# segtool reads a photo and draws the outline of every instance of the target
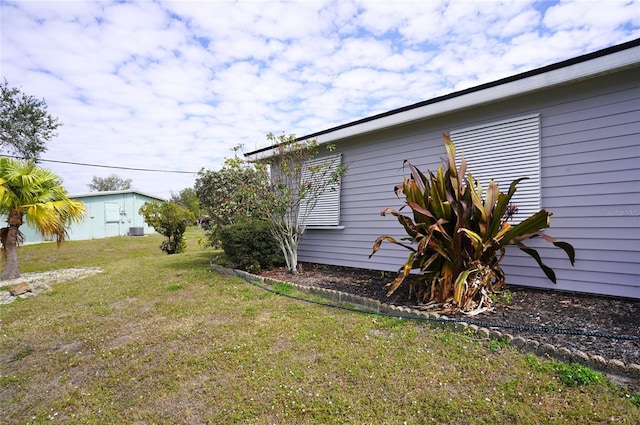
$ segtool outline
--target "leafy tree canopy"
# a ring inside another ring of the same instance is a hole
[[[346,171],[345,167],[332,168],[330,162],[322,162],[317,165],[310,166],[308,161],[314,159],[319,152],[319,146],[316,140],[298,141],[294,135],[274,135],[270,133],[267,137],[273,148],[273,156],[254,162],[250,162],[238,156],[241,146],[234,148],[235,153],[234,157],[226,160],[223,168],[219,171],[201,171],[195,185],[195,189],[202,206],[210,216],[213,226],[210,235],[213,246],[219,243],[219,229],[224,226],[254,220],[262,220],[268,223],[270,231],[282,250],[288,269],[293,273],[297,273],[297,249],[299,240],[306,228],[306,222],[323,192],[332,190]],[[331,145],[326,148],[331,151],[335,148]],[[303,182],[303,175],[307,176]]]
[[[268,186],[268,177],[263,166],[256,167],[237,156],[240,146],[233,149],[235,155],[231,158],[227,158],[221,170],[217,171],[206,170],[202,169],[199,173],[195,183],[194,190],[200,202],[200,207],[209,217],[211,221],[211,232],[210,237],[213,245],[217,245],[218,231],[223,226],[252,220],[255,216],[255,212],[261,199],[256,198],[256,193],[263,191],[259,189]]]
[[[173,202],[145,202],[139,210],[139,213],[143,216],[145,223],[167,238],[160,246],[161,250],[168,254],[174,254],[184,252],[186,245],[184,238],[184,234],[188,223],[193,222],[194,218],[190,211],[184,207]]]
[[[194,217],[198,218],[203,215],[200,206],[200,202],[197,195],[195,190],[192,188],[186,188],[177,193],[171,192],[171,201],[184,207],[192,213]]]
[[[293,135],[280,135],[268,134],[267,138],[272,144],[273,156],[260,161],[269,172],[269,185],[253,188],[247,185],[242,186],[244,193],[254,199],[257,206],[254,215],[268,223],[273,236],[278,242],[283,253],[288,270],[293,274],[298,273],[298,247],[300,240],[306,229],[307,221],[321,196],[326,192],[331,191],[348,170],[344,166],[332,167],[330,161],[323,161],[316,165],[310,165],[309,161],[315,159],[320,152],[320,144],[315,140],[299,140]],[[325,146],[328,152],[335,151],[333,144]]]
[[[114,174],[109,175],[111,176],[103,177],[93,176],[92,181],[88,186],[91,191],[106,191],[127,190],[131,188],[132,179],[124,179]]]
[[[0,148],[26,159],[38,159],[42,153],[46,151],[46,142],[58,135],[56,131],[62,124],[58,119],[47,113],[47,106],[44,100],[22,93],[20,89],[10,87],[6,79],[0,86]]]

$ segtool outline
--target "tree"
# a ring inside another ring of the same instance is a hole
[[[46,149],[45,143],[57,135],[56,131],[62,124],[58,119],[47,113],[47,106],[44,99],[37,99],[32,96],[24,94],[17,88],[10,88],[6,79],[0,86],[0,147],[27,159],[37,159]]]
[[[202,216],[202,212],[200,207],[200,203],[197,194],[193,188],[185,188],[176,194],[171,191],[171,201],[184,207],[190,211],[196,219],[200,218]]]
[[[145,202],[139,210],[139,212],[144,218],[145,223],[167,238],[160,246],[161,250],[168,254],[172,254],[184,252],[186,245],[184,239],[184,234],[188,223],[193,222],[195,219],[189,210],[184,207],[173,202]]]
[[[262,162],[268,164],[268,168],[258,168],[259,172],[269,174],[269,184],[256,187],[243,186],[244,193],[255,201],[257,217],[268,222],[271,232],[279,244],[284,256],[289,273],[298,274],[298,248],[300,240],[306,229],[306,224],[321,195],[336,186],[346,171],[345,166],[332,167],[331,162],[318,162],[310,166],[309,162],[319,154],[319,146],[316,140],[298,141],[294,135],[285,136],[269,134],[267,137],[274,147],[274,155]],[[335,146],[329,145],[327,149],[332,152]]]
[[[114,174],[109,175],[111,176],[103,177],[93,176],[92,181],[88,186],[91,191],[108,191],[127,190],[131,188],[132,179],[124,179]]]
[[[307,221],[313,211],[320,196],[334,187],[347,170],[342,166],[334,167],[328,162],[320,161],[312,166],[308,162],[319,154],[319,146],[316,140],[299,141],[292,135],[287,136],[268,134],[267,139],[273,144],[274,156],[254,162],[249,162],[236,156],[226,160],[223,169],[218,172],[201,172],[196,182],[195,189],[202,205],[207,211],[218,228],[243,221],[262,220],[268,222],[270,231],[278,243],[283,254],[289,271],[294,274],[298,272],[297,251],[300,239],[305,231]],[[236,153],[242,148],[239,146],[233,149]],[[334,146],[327,146],[328,150],[333,150]]]
[[[33,161],[22,161],[5,158],[0,158],[0,214],[6,215],[8,226],[0,229],[0,237],[3,253],[6,259],[6,268],[0,276],[0,280],[11,279],[20,277],[18,262],[17,248],[23,241],[23,236],[19,229],[24,222],[38,231],[44,236],[53,236],[59,245],[66,237],[69,224],[83,219],[85,208],[83,203],[69,198],[60,178],[50,171],[36,166]]]
[[[269,181],[263,165],[257,167],[248,163],[237,155],[242,146],[233,147],[234,156],[225,160],[223,167],[218,171],[201,169],[195,182],[194,189],[202,209],[209,217],[211,226],[209,232],[210,243],[214,246],[218,246],[220,229],[224,226],[252,220],[258,216],[254,213],[258,210],[256,193],[262,193]]]

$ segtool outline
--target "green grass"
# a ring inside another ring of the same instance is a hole
[[[563,363],[557,363],[556,370],[557,374],[562,383],[567,386],[572,386],[587,385],[593,383],[598,383],[604,381],[604,376],[600,373],[577,363],[572,363],[568,365]]]
[[[503,349],[509,345],[509,340],[506,338],[501,338],[499,339],[490,339],[488,344],[488,348],[492,351],[494,352],[499,351]]]
[[[209,262],[218,252],[199,248],[200,231],[191,228],[187,253],[167,256],[160,251],[161,236],[153,235],[64,243],[58,251],[53,244],[22,247],[19,252],[22,272],[40,271],[73,266],[101,267],[104,272],[75,281],[56,283],[52,291],[22,301],[0,306],[0,409],[3,424],[47,423],[100,424],[140,423],[183,424],[399,424],[463,423],[468,424],[515,423],[519,424],[636,423],[640,413],[637,397],[581,368],[523,354],[500,341],[488,344],[473,337],[407,320],[355,313],[305,302],[267,292],[238,278],[209,271]],[[280,291],[297,294],[291,286],[281,285]]]

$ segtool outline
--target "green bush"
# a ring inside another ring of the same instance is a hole
[[[276,241],[272,236],[269,230],[267,222],[261,221],[250,221],[250,222],[235,224],[224,226],[220,229],[220,237],[221,245],[228,259],[238,268],[256,273],[263,269],[268,269],[283,263],[283,259],[281,251]]]
[[[143,216],[145,223],[167,238],[161,245],[159,249],[168,254],[175,254],[184,252],[186,248],[186,243],[184,239],[184,235],[188,223],[193,222],[195,219],[190,211],[184,207],[173,202],[145,202],[138,211]]]

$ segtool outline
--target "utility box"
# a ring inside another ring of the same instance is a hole
[[[130,227],[129,230],[129,236],[144,236],[144,228],[142,227]]]

